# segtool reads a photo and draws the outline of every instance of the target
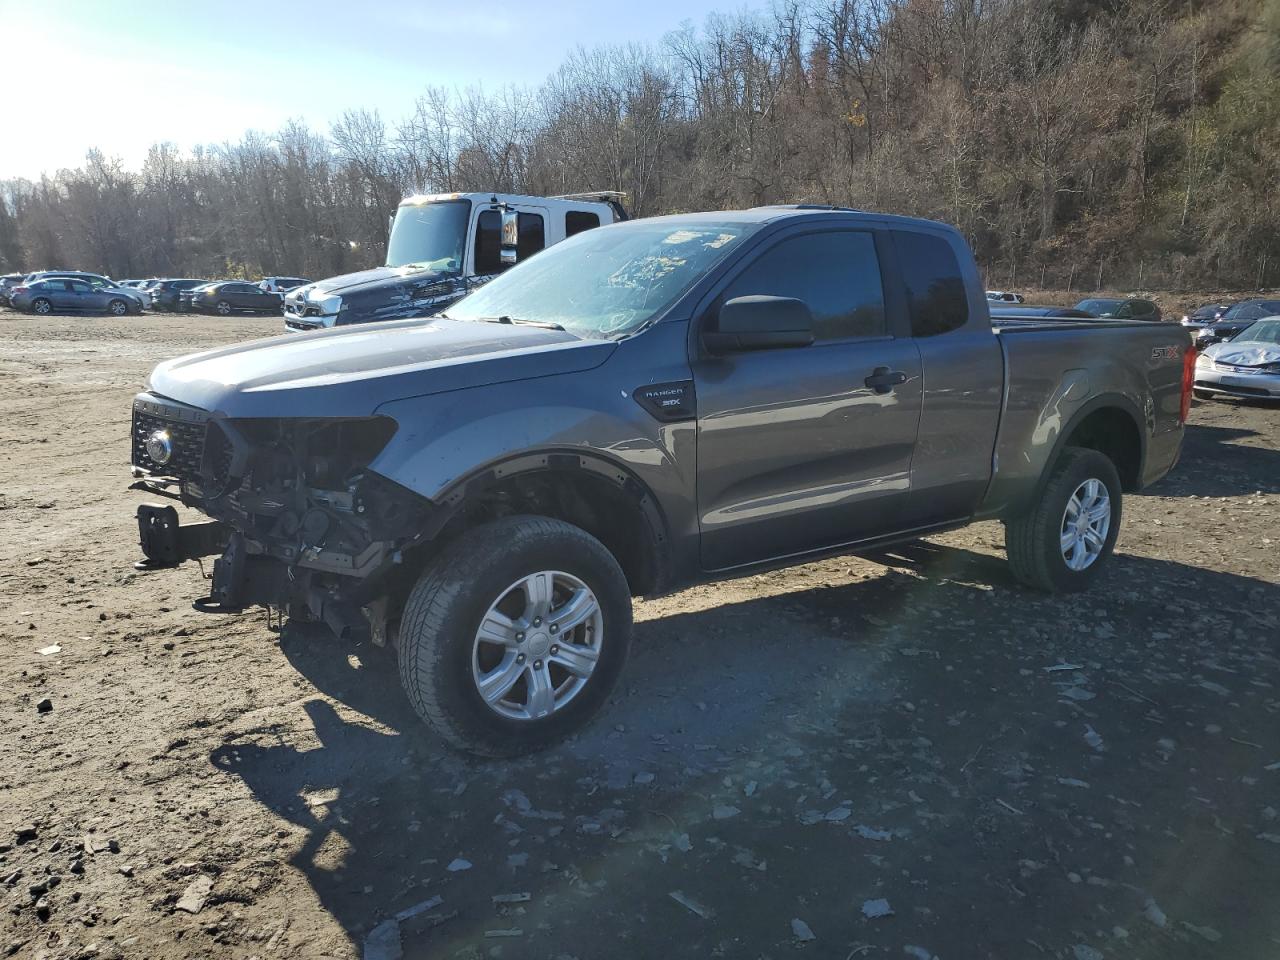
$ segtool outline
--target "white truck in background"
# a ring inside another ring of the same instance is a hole
[[[570,236],[601,225],[628,219],[619,191],[604,191],[548,197],[497,193],[453,193],[410,196],[401,202],[391,221],[385,266],[322,280],[290,291],[284,298],[285,330],[294,332],[435,314],[515,263]]]

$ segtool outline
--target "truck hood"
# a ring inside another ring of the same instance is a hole
[[[584,340],[566,332],[525,325],[459,321],[436,318],[366,324],[256,341],[167,361],[154,368],[147,386],[156,394],[215,413],[236,418],[287,417],[355,417],[372,415],[383,403],[406,398],[537,377],[586,371],[604,362],[617,346],[613,341]]]
[[[1204,353],[1216,362],[1238,366],[1261,366],[1280,362],[1280,346],[1269,342],[1255,341],[1240,342],[1230,341],[1209,346]]]
[[[407,267],[396,268],[383,266],[325,279],[303,287],[321,295],[337,293],[349,294],[370,286],[382,286],[390,282],[394,284],[408,279],[417,284],[429,283],[449,278],[450,274]]]

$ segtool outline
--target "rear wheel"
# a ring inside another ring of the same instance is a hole
[[[50,301],[44,298],[37,298],[32,303],[32,311],[37,314],[42,315],[48,315],[52,309]]]
[[[226,316],[232,312],[232,306],[226,301],[218,301],[215,307],[216,311],[219,315]]]
[[[111,314],[118,317],[128,314],[128,305],[125,301],[118,299],[114,299],[108,304],[108,309]]]
[[[1051,592],[1074,592],[1087,588],[1113,550],[1121,522],[1121,488],[1117,470],[1109,458],[1091,449],[1068,447],[1062,452],[1036,503],[1027,512],[1006,521],[1006,548],[1013,574],[1024,584]]]
[[[409,597],[399,631],[398,652],[402,684],[416,712],[452,747],[484,756],[514,756],[546,748],[585,725],[598,712],[616,683],[629,651],[631,624],[630,588],[616,560],[598,540],[571,524],[544,517],[518,516],[501,519],[467,532],[443,551],[423,574]]]

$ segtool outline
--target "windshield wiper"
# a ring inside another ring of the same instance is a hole
[[[565,331],[564,327],[557,323],[546,321],[539,321],[520,318],[514,318],[508,315],[503,315],[495,317],[483,317],[478,319],[487,322],[505,324],[516,324],[529,325],[559,331]]]

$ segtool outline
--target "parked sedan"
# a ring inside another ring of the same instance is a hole
[[[126,312],[140,311],[144,304],[144,297],[139,291],[123,286],[105,275],[81,271],[60,271],[55,270],[36,272],[27,276],[25,282],[28,286],[35,281],[53,279],[85,281],[95,290],[109,297],[123,298],[128,302],[131,310]],[[135,306],[137,311],[132,311]]]
[[[176,279],[167,278],[156,281],[149,289],[152,302],[152,309],[162,311],[173,311],[178,309],[180,296],[184,292],[206,284],[207,280],[190,278]]]
[[[987,290],[985,293],[987,301],[1003,303],[1021,303],[1025,302],[1025,296],[1014,292],[994,290]]]
[[[1106,319],[1121,319],[1151,321],[1159,321],[1163,318],[1160,309],[1153,301],[1137,298],[1090,298],[1082,300],[1075,305],[1075,309],[1081,310],[1093,316]]]
[[[1197,348],[1203,349],[1213,344],[1234,339],[1243,331],[1256,321],[1265,317],[1280,315],[1280,300],[1253,299],[1240,302],[1231,307],[1217,320],[1200,328],[1194,335]]]
[[[261,290],[255,284],[243,281],[225,281],[203,285],[188,293],[190,309],[199,312],[214,313],[225,316],[240,312],[280,314],[282,302],[279,295]]]
[[[1194,393],[1201,397],[1231,397],[1251,399],[1280,399],[1280,316],[1255,321],[1230,341],[1212,344],[1197,358],[1194,381]]]
[[[12,305],[16,308],[41,315],[63,312],[107,312],[117,317],[142,310],[140,301],[118,287],[92,284],[80,278],[45,278],[13,288],[10,297]]]
[[[21,283],[24,278],[24,274],[7,274],[0,277],[0,305],[9,306],[9,293],[12,287],[16,286]]]
[[[1224,301],[1201,305],[1182,317],[1180,323],[1185,327],[1196,329],[1200,328],[1216,320],[1220,319],[1224,312],[1234,305],[1235,301]]]

